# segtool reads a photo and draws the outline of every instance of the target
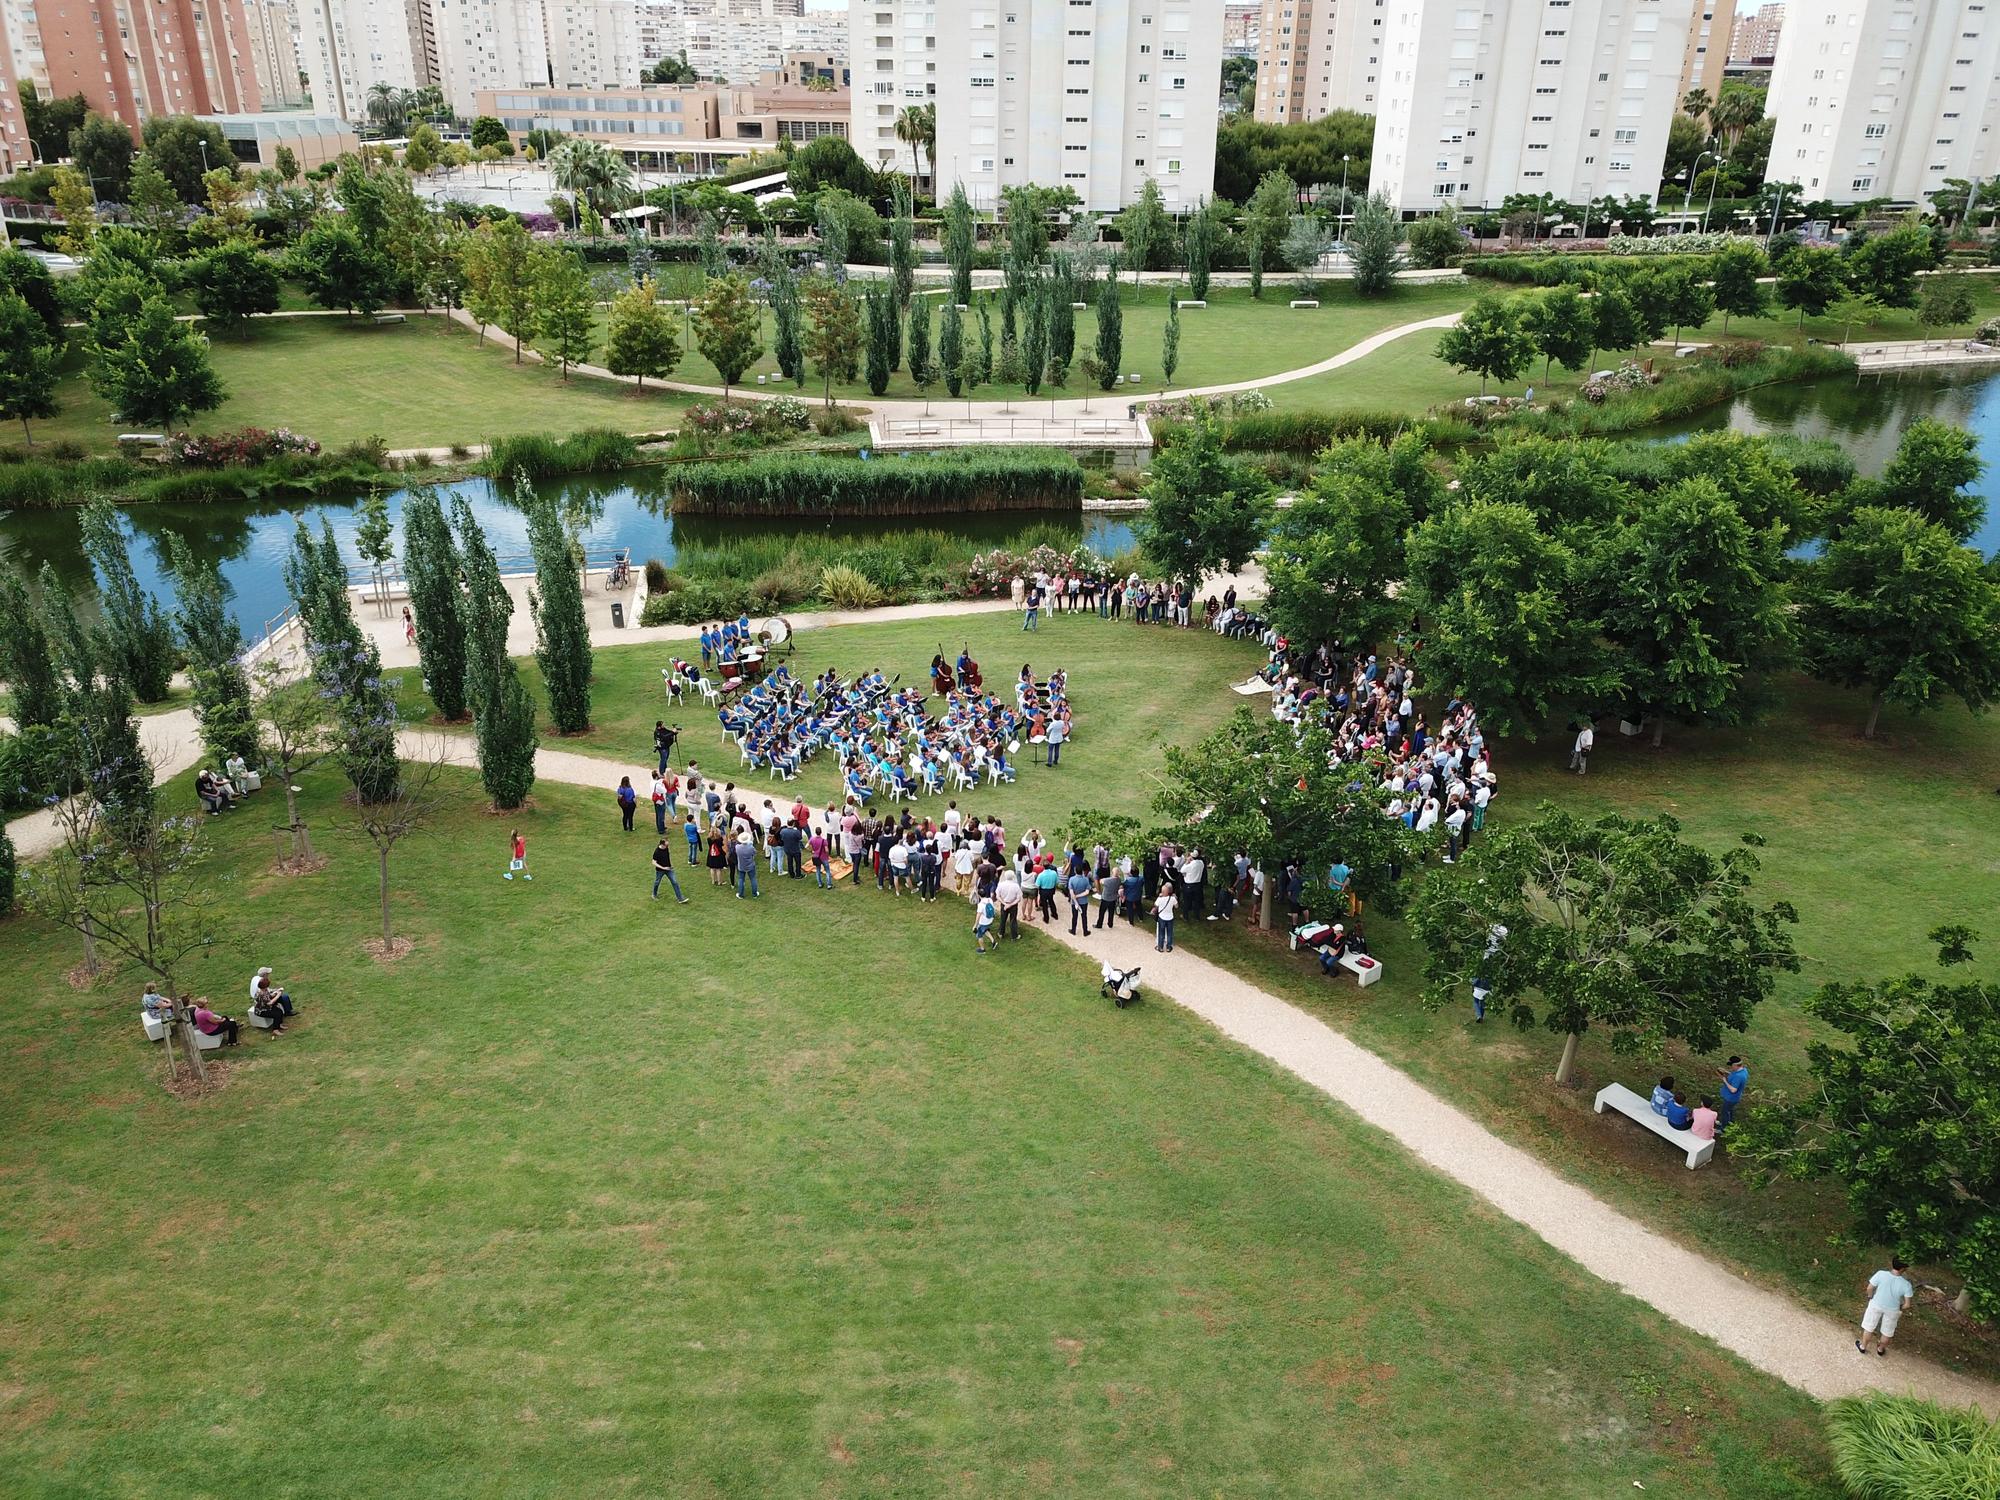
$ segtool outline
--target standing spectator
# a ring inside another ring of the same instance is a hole
[[[746,831],[738,835],[734,849],[735,877],[734,882],[736,899],[744,899],[746,889],[750,898],[759,898],[761,893],[758,884],[758,851],[751,835]]]
[[[1747,1066],[1740,1056],[1732,1055],[1723,1069],[1718,1070],[1721,1081],[1718,1129],[1725,1129],[1733,1123],[1734,1116],[1747,1088],[1748,1073]]]
[[[719,825],[711,828],[707,838],[706,864],[710,872],[712,885],[719,887],[725,884],[725,872],[728,867],[728,855],[723,833]]]
[[[695,812],[690,808],[685,814],[682,831],[688,845],[688,859],[691,869],[699,866],[702,861],[702,844],[699,823]]]
[[[687,904],[687,899],[680,888],[672,867],[672,853],[670,841],[663,833],[659,839],[652,857],[654,873],[652,897],[657,900],[659,886],[663,879],[671,886],[679,904]]]
[[[1046,730],[1045,763],[1052,768],[1058,765],[1062,746],[1067,737],[1068,727],[1065,717],[1060,711],[1050,717]]]
[[[815,884],[824,889],[831,889],[833,885],[831,870],[830,843],[828,836],[823,831],[815,831],[809,839],[808,850],[813,863]]]
[[[666,819],[668,798],[666,785],[662,775],[657,772],[651,780],[650,794],[654,809],[657,834],[664,837],[667,831]]]
[[[1174,923],[1178,910],[1178,901],[1172,886],[1168,885],[1162,888],[1153,906],[1156,928],[1156,951],[1172,952],[1174,948]]]
[[[999,916],[999,936],[1018,940],[1020,936],[1019,916],[1023,897],[1022,883],[1010,868],[999,875],[995,890]]]
[[[787,822],[778,831],[784,862],[786,878],[804,879],[803,865],[805,846],[805,835],[803,830],[796,822]]]
[[[671,754],[680,732],[678,727],[669,728],[663,721],[657,721],[653,736],[657,759],[657,770],[663,776],[669,765]]]
[[[1586,775],[1588,758],[1594,746],[1594,730],[1592,725],[1587,719],[1580,728],[1575,738],[1569,768],[1580,776]]]
[[[1205,886],[1206,864],[1197,850],[1191,850],[1181,862],[1178,873],[1178,883],[1184,911],[1191,918],[1203,915],[1205,900]]]
[[[634,821],[636,806],[636,791],[632,786],[630,776],[622,777],[616,792],[616,797],[621,814],[623,830],[629,832],[634,830]]]
[[[1092,890],[1092,881],[1089,875],[1079,868],[1068,877],[1067,885],[1070,902],[1070,935],[1077,935],[1080,922],[1083,935],[1089,935],[1091,931],[1090,905]]]
[[[1893,1256],[1889,1268],[1876,1271],[1864,1285],[1869,1297],[1862,1319],[1862,1337],[1854,1342],[1857,1351],[1866,1355],[1869,1336],[1875,1336],[1877,1356],[1886,1357],[1889,1343],[1894,1336],[1902,1313],[1907,1310],[1913,1300],[1914,1288],[1905,1275],[1905,1262],[1898,1256]]]
[[[1024,631],[1032,632],[1038,629],[1038,615],[1041,598],[1040,583],[1032,582],[1027,585],[1025,601],[1024,622]]]
[[[1035,875],[1039,919],[1046,924],[1051,924],[1057,919],[1056,896],[1062,878],[1052,860],[1044,863]]]

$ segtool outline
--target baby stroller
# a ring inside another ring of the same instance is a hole
[[[1121,970],[1106,962],[1101,965],[1102,980],[1101,995],[1112,998],[1117,1008],[1124,1008],[1138,998],[1140,969]]]

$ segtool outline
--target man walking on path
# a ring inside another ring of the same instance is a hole
[[[679,903],[688,904],[675,876],[672,866],[672,854],[669,839],[662,833],[652,857],[654,873],[652,897],[657,900],[660,883],[663,879],[670,884]]]
[[[1866,1355],[1870,1335],[1876,1336],[1878,1356],[1885,1357],[1903,1312],[1907,1310],[1913,1300],[1914,1288],[1905,1275],[1905,1264],[1900,1257],[1892,1257],[1890,1267],[1874,1273],[1866,1283],[1869,1299],[1862,1318],[1862,1337],[1855,1341],[1856,1350]]]
[[[1741,1057],[1732,1055],[1723,1069],[1718,1070],[1723,1081],[1720,1090],[1718,1129],[1726,1128],[1732,1124],[1735,1112],[1747,1087],[1748,1070]]]

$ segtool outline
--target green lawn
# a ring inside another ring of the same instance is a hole
[[[248,1036],[219,1095],[192,1106],[169,1099],[131,1013],[138,978],[123,972],[76,991],[60,975],[76,946],[24,917],[0,925],[14,1083],[0,1098],[0,1266],[10,1291],[0,1352],[0,1490],[19,1495],[318,1496],[1392,1494],[1399,1497],[1671,1495],[1833,1497],[1814,1405],[1611,1292],[1318,1096],[1165,1003],[1115,1013],[1085,962],[1030,937],[988,963],[971,955],[964,908],[790,885],[741,904],[695,882],[686,909],[646,899],[646,836],[618,834],[599,795],[545,784],[524,816],[535,883],[499,879],[508,821],[481,814],[470,776],[435,829],[397,854],[397,916],[418,947],[389,967],[365,955],[374,898],[373,854],[327,831],[345,816],[331,767],[310,775],[305,804],[334,863],[302,881],[269,873],[268,805],[214,824],[238,925],[195,978],[234,1010],[252,964],[273,962],[305,1007],[286,1037]]]
[[[1644,815],[1671,811],[1694,837],[1721,847],[1746,830],[1768,838],[1758,890],[1799,907],[1803,974],[1784,977],[1777,1000],[1759,1011],[1748,1036],[1709,1060],[1672,1056],[1667,1065],[1701,1089],[1730,1050],[1752,1059],[1753,1097],[1802,1086],[1805,1043],[1814,1035],[1797,1003],[1818,982],[1927,967],[1934,956],[1923,934],[1942,921],[1980,921],[2000,904],[2000,861],[1990,853],[1993,812],[1978,794],[2000,783],[2000,728],[1960,712],[1886,725],[1878,745],[1858,740],[1863,707],[1844,693],[1791,682],[1767,720],[1739,732],[1671,735],[1660,753],[1605,731],[1593,775],[1581,782],[1563,772],[1567,741],[1501,747],[1502,793],[1495,820],[1527,816],[1541,798]],[[1848,1315],[1852,1289],[1879,1258],[1879,1247],[1845,1243],[1843,1209],[1833,1193],[1811,1188],[1752,1189],[1726,1158],[1694,1174],[1650,1138],[1592,1114],[1590,1097],[1607,1078],[1643,1084],[1652,1064],[1614,1057],[1598,1037],[1586,1039],[1574,1091],[1549,1082],[1560,1039],[1516,1032],[1500,1020],[1475,1028],[1459,1009],[1432,1015],[1418,1005],[1421,956],[1397,922],[1373,930],[1388,974],[1366,993],[1321,979],[1315,966],[1241,930],[1202,923],[1188,938],[1195,948],[1303,1004],[1486,1118],[1506,1118],[1510,1133],[1623,1208],[1834,1314]],[[793,667],[808,676],[832,665],[846,674],[876,666],[914,680],[940,644],[949,656],[968,643],[993,682],[1006,684],[1025,657],[1038,669],[1069,668],[1080,731],[1057,773],[1029,764],[1015,786],[959,798],[966,812],[998,813],[1015,836],[1031,825],[1053,835],[1078,805],[1145,816],[1160,745],[1195,740],[1245,701],[1226,690],[1259,660],[1257,650],[1212,636],[1057,616],[1029,643],[1011,614],[806,631]],[[657,670],[681,645],[599,650],[592,733],[559,742],[545,725],[544,743],[606,757],[606,794],[620,774],[648,771],[651,724],[663,714],[686,730],[680,752],[727,780],[740,764],[710,712],[694,701],[668,714]],[[2000,1372],[2000,1343],[1928,1314],[1905,1326],[1910,1345]],[[791,787],[757,776],[747,784],[778,799],[802,793],[817,807],[838,795],[830,763],[818,762]],[[1987,946],[1975,968],[2000,975],[2000,947]],[[406,673],[406,711],[429,711]]]
[[[255,323],[245,337],[212,340],[213,362],[228,395],[222,406],[188,424],[193,431],[219,431],[249,426],[293,428],[331,446],[379,435],[393,448],[480,442],[488,437],[600,427],[642,432],[674,426],[685,398],[576,378],[565,384],[555,372],[532,363],[519,365],[492,345],[481,348],[474,333],[440,318],[412,318],[404,324],[380,326],[334,318],[269,319]],[[61,385],[59,417],[34,424],[37,442],[61,439],[107,449],[126,424],[112,424],[109,406],[84,382],[80,359],[72,355],[70,372]]]

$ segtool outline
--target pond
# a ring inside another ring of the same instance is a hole
[[[1827,380],[1759,389],[1675,426],[1670,436],[1723,428],[1753,434],[1788,432],[1804,437],[1832,439],[1848,452],[1864,475],[1878,475],[1892,458],[1905,427],[1926,416],[1968,429],[1977,441],[1986,469],[1974,488],[1989,498],[1985,519],[1969,543],[1989,558],[2000,550],[2000,507],[1990,502],[2000,491],[2000,372],[1968,378],[1933,375],[1882,376],[1855,380]]]
[[[232,609],[247,638],[256,638],[291,602],[282,574],[299,519],[316,530],[323,520],[331,525],[344,557],[358,570],[362,564],[354,539],[358,513],[353,497],[260,504],[131,507],[124,512],[136,538],[131,556],[141,584],[171,606],[171,588],[164,578],[165,532],[178,532],[199,555],[217,560],[232,592]],[[616,477],[552,482],[540,488],[562,497],[581,495],[602,506],[600,518],[582,535],[586,551],[594,560],[628,547],[636,563],[655,557],[671,565],[682,545],[805,531],[866,535],[896,528],[882,521],[774,522],[672,516],[665,502],[666,484],[661,470],[641,470]],[[0,513],[0,564],[36,576],[45,561],[80,599],[95,592],[89,567],[80,550],[76,511]],[[910,519],[907,528],[933,528],[995,545],[1034,525],[1054,524],[1102,553],[1115,554],[1134,545],[1128,516],[1070,512],[1014,511]],[[505,572],[532,571],[524,512],[483,479],[438,487],[448,508],[451,494],[465,494]],[[401,511],[407,490],[388,496],[401,556]]]

